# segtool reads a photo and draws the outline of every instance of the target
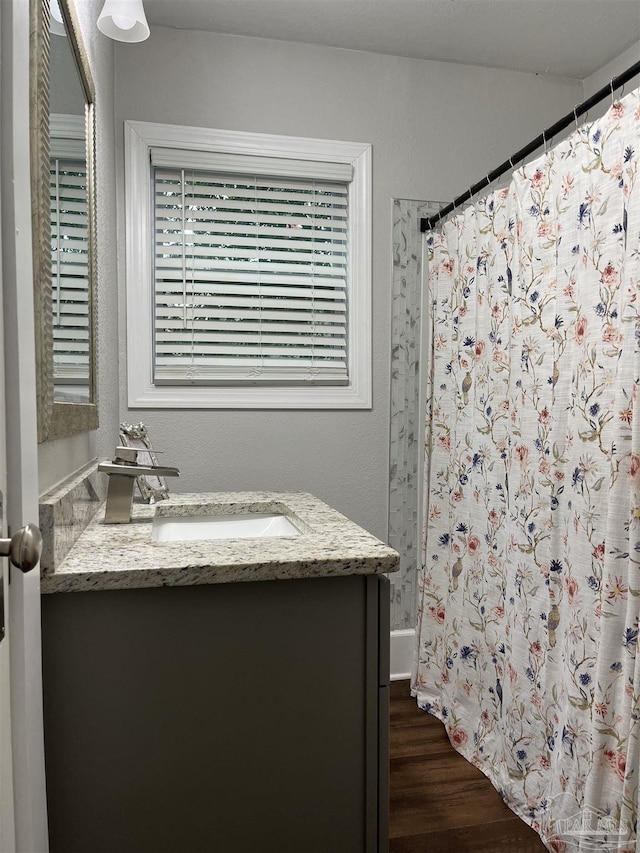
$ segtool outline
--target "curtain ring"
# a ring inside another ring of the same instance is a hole
[[[576,105],[573,112],[574,114],[575,125],[576,131],[579,130],[578,120],[577,111],[577,105]]]
[[[618,99],[619,100],[621,100],[624,94],[625,86],[627,84],[623,83],[622,85]]]
[[[611,104],[613,107],[614,103],[614,95],[613,78],[610,82],[611,100]]]
[[[547,146],[546,131],[543,131],[542,134],[544,151],[545,155],[547,152]]]

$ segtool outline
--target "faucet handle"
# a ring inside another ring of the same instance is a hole
[[[115,456],[113,460],[114,463],[136,463],[138,450],[137,448],[130,448],[122,446],[117,446],[115,450]]]
[[[137,453],[151,453],[155,454],[164,452],[155,450],[151,451],[145,447],[137,447],[117,446],[115,449],[115,457],[113,461],[115,463],[122,463],[137,464]]]

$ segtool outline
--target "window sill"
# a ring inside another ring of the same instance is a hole
[[[128,403],[130,408],[187,409],[290,409],[303,410],[342,409],[372,409],[371,387],[358,387],[354,384],[340,387],[335,386],[299,387],[294,388],[247,386],[241,387],[213,386],[152,386],[130,393]]]

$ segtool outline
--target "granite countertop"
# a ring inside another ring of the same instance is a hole
[[[104,524],[104,506],[86,528],[59,567],[53,572],[44,574],[41,581],[41,593],[69,592],[166,586],[177,586],[395,572],[399,566],[399,556],[395,551],[312,495],[304,493],[236,492],[232,493],[177,494],[155,505],[134,504],[131,524]],[[283,514],[292,520],[303,535],[288,537],[157,542],[150,540],[154,515],[182,518],[191,516],[243,514],[249,511]]]

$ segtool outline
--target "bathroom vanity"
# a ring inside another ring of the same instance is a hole
[[[155,507],[136,505],[131,525],[104,525],[99,514],[80,537],[62,564],[42,581],[46,763],[51,853],[361,853],[387,850],[388,762],[389,593],[385,573],[397,570],[398,554],[313,496],[304,494],[236,494],[177,495]],[[157,540],[164,525],[154,517],[178,523],[178,536],[200,519],[231,521],[256,514],[276,514],[294,525],[295,531],[269,537],[250,532],[247,538]]]

